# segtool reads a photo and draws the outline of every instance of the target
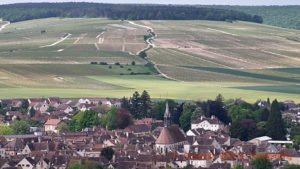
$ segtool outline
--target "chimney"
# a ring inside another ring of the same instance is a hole
[[[215,119],[215,116],[213,115],[212,114],[211,119]]]
[[[204,115],[201,115],[201,119],[202,121],[204,117],[202,116]]]

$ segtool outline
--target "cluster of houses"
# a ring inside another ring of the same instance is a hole
[[[287,149],[285,145],[294,143],[290,141],[278,141],[266,136],[253,139],[246,142],[240,140],[229,136],[229,126],[225,125],[213,116],[209,118],[202,116],[192,123],[190,131],[184,132],[178,125],[172,124],[169,108],[167,103],[163,121],[150,118],[136,120],[134,124],[124,129],[114,130],[110,131],[104,128],[98,127],[88,128],[84,129],[80,132],[71,132],[61,133],[57,132],[57,128],[61,121],[65,120],[64,117],[52,118],[52,113],[59,111],[67,117],[73,113],[75,108],[79,110],[93,109],[101,101],[101,105],[109,107],[114,106],[120,106],[119,100],[97,99],[81,99],[76,102],[69,100],[64,100],[60,102],[58,98],[51,98],[44,100],[34,99],[29,99],[29,107],[33,106],[35,110],[39,112],[40,118],[45,113],[49,119],[45,119],[44,127],[39,134],[34,133],[25,135],[8,135],[0,136],[0,168],[48,169],[52,168],[65,169],[76,162],[85,163],[88,159],[100,164],[107,168],[130,169],[148,169],[183,168],[189,165],[201,169],[229,169],[241,165],[248,169],[252,169],[251,163],[257,154],[262,154],[267,155],[275,166],[279,167],[287,163],[300,165],[300,153],[294,149]],[[100,152],[106,147],[110,147],[114,150],[114,154],[111,160],[106,159]],[[49,108],[50,105],[56,107],[55,111],[50,113],[45,110],[44,106]],[[11,104],[19,105],[19,103],[11,101]]]
[[[7,110],[5,115],[0,114],[0,123],[8,122],[8,124],[17,118],[24,119],[30,119],[39,121],[45,123],[49,119],[58,119],[66,121],[71,119],[74,113],[78,111],[93,110],[97,111],[100,109],[98,108],[109,111],[112,106],[119,107],[122,105],[120,99],[93,98],[82,98],[78,100],[74,101],[70,99],[66,99],[60,100],[62,99],[56,97],[54,98],[50,98],[44,99],[40,98],[22,99],[0,100],[0,104]],[[25,103],[27,101],[27,109],[25,113],[21,111]],[[31,109],[35,111],[34,117],[31,117],[30,114]]]

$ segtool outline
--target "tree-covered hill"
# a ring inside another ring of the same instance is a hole
[[[299,29],[300,29],[300,6],[199,6],[201,7],[214,8],[223,9],[234,10],[244,12],[253,15],[258,15],[262,17],[263,17],[264,23],[265,24],[282,27],[286,28]]]
[[[103,17],[113,19],[142,20],[214,20],[218,21],[233,20],[237,20],[255,22],[260,23],[263,21],[260,16],[247,14],[242,12],[224,9],[217,9],[205,7],[188,6],[168,5],[148,5],[126,4],[112,4],[90,3],[85,3],[25,3],[5,5],[0,5],[0,18],[8,21],[15,22],[34,19],[53,17]]]

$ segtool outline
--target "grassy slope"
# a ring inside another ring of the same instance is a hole
[[[249,101],[256,101],[257,99],[276,98],[280,100],[293,99],[300,102],[298,95],[291,93],[292,90],[299,90],[296,86],[300,79],[299,71],[300,61],[297,60],[300,43],[286,39],[300,33],[297,31],[243,22],[233,23],[202,21],[136,21],[136,23],[152,26],[157,35],[154,43],[158,46],[148,52],[149,58],[158,64],[159,69],[170,76],[186,82],[180,82],[167,80],[154,75],[146,76],[129,75],[119,76],[120,73],[129,74],[130,72],[145,73],[152,70],[142,65],[146,61],[135,55],[131,55],[147,46],[143,43],[143,36],[146,30],[121,21],[115,21],[100,19],[63,19],[51,18],[47,19],[29,21],[11,24],[0,35],[0,92],[1,98],[54,96],[67,97],[100,96],[107,97],[115,97],[130,96],[133,91],[149,90],[151,96],[156,98],[193,99],[213,99],[218,93],[222,93],[226,98],[242,98]],[[110,70],[107,65],[87,65],[90,61],[130,64],[132,60],[136,60],[137,66],[124,65],[124,69],[114,65]],[[67,33],[72,33],[71,37],[53,47],[39,48],[40,46],[52,44]],[[270,90],[263,90],[258,86],[274,86],[284,86],[291,90],[278,90],[274,87]],[[95,37],[103,32],[104,43],[98,44],[99,50],[94,46],[99,40]],[[288,67],[279,69],[260,69],[267,67]],[[284,56],[262,52],[262,50],[273,52]],[[46,30],[46,34],[41,34],[41,30]],[[230,55],[228,58],[219,55]],[[256,86],[255,91],[250,86]],[[242,63],[241,60],[248,60]],[[129,67],[133,71],[128,71]]]

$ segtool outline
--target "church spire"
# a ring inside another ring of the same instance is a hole
[[[171,115],[169,109],[168,100],[166,103],[166,107],[164,115],[164,125],[165,127],[169,127],[171,123],[171,121],[169,120],[171,120],[170,117],[171,119]]]

